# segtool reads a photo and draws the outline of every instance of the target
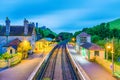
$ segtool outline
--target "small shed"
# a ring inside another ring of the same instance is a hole
[[[7,52],[11,54],[12,54],[16,53],[17,49],[18,46],[21,41],[17,38],[8,43],[3,46],[3,47],[7,48]]]
[[[84,57],[89,60],[95,59],[96,55],[97,56],[104,59],[105,57],[105,53],[104,49],[97,45],[93,43],[85,42],[87,43],[83,43],[80,47],[80,54]]]

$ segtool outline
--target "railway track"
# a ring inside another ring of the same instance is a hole
[[[44,71],[43,69],[41,76],[38,76],[40,77],[36,80],[43,80],[47,78],[50,78],[48,79],[53,80],[54,76],[54,70],[56,62],[57,54],[60,48],[59,46],[58,48],[54,50],[54,51],[51,55],[47,63],[44,67]]]
[[[65,44],[63,49],[62,56],[62,61],[63,59],[62,63],[62,67],[63,71],[62,69],[63,73],[62,71],[63,75],[63,80],[77,80],[77,76],[76,76],[74,71],[70,62],[66,48],[66,46]]]
[[[60,45],[53,51],[54,52],[50,54],[52,55],[48,58],[48,60],[44,66],[41,67],[43,67],[41,71],[38,76],[37,80],[78,80],[76,75],[74,71],[68,56],[67,53],[68,55],[65,43],[64,45],[62,45],[64,44]]]

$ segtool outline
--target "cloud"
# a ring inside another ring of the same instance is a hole
[[[7,16],[10,18],[11,22],[11,24],[16,24],[14,25],[20,24],[18,25],[23,25],[23,19],[26,18],[30,21],[33,22],[39,22],[39,25],[42,26],[44,25],[50,28],[56,32],[66,31],[70,31],[72,32],[76,30],[80,30],[85,27],[90,27],[102,23],[100,22],[105,22],[113,20],[120,17],[120,8],[119,3],[120,5],[120,0],[33,0],[35,1],[31,0],[1,0],[0,6],[1,4],[0,11],[0,23],[3,24],[4,24],[5,18]]]
[[[80,10],[74,9],[70,9],[72,10],[64,10],[56,11],[50,14],[42,15],[36,17],[36,16],[30,19],[31,20],[38,22],[39,22],[40,25],[45,25],[51,28],[54,27],[52,28],[57,27],[63,26],[63,25],[71,22],[75,20],[80,14]]]

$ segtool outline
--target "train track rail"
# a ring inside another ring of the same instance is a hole
[[[52,52],[47,61],[44,65],[45,66],[42,66],[41,70],[38,74],[38,76],[36,80],[47,80],[45,79],[50,80],[79,80],[77,77],[77,75],[75,73],[69,58],[68,54],[65,43],[64,45],[60,45],[56,47],[56,49]]]
[[[63,71],[62,69],[63,73],[63,80],[77,80],[77,76],[76,76],[71,64],[69,59],[68,54],[66,50],[66,45],[64,45],[62,56],[62,61],[63,59],[62,63],[62,67]]]
[[[59,46],[58,48],[54,50],[54,51],[51,55],[48,61],[44,67],[43,65],[44,69],[45,70],[42,70],[41,74],[37,80],[42,80],[46,78],[50,78],[48,79],[53,80],[54,74],[54,70],[56,62],[57,54],[60,48]]]

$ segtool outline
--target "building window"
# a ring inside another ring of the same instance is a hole
[[[87,42],[87,38],[85,37],[81,37],[80,40],[81,43]]]
[[[99,51],[95,51],[94,54],[94,56],[99,56]]]
[[[13,52],[11,48],[10,50],[10,54],[14,53]]]

